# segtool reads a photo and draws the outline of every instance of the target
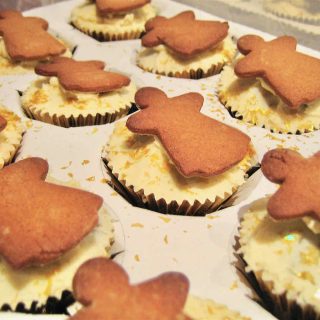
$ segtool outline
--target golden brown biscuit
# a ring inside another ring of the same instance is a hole
[[[97,9],[98,9],[100,15],[104,15],[112,13],[126,12],[143,6],[146,4],[151,2],[151,0],[96,0]]]
[[[53,184],[44,181],[48,171],[48,163],[40,158],[28,158],[6,167],[0,171],[0,253],[7,262],[14,268],[19,268],[51,262],[73,247],[95,227],[98,221],[97,213],[102,204],[102,199],[98,196],[89,192]]]
[[[254,35],[247,35],[242,37],[238,41],[238,48],[240,52],[246,56],[237,63],[235,67],[235,73],[240,77],[262,77],[290,108],[296,109],[303,104],[306,104],[320,98],[320,59],[303,54],[296,51],[296,47],[297,43],[295,38],[288,36],[283,36],[268,42],[264,41],[261,37]]]
[[[43,64],[38,64],[35,69],[35,72],[40,75],[47,76],[56,76],[63,87],[67,90],[85,92],[103,93],[113,91],[121,88],[130,84],[130,79],[123,75],[116,73],[104,71],[105,64],[101,61],[76,61],[71,58],[61,57],[55,57],[52,62]]]
[[[7,122],[4,118],[0,116],[0,132],[6,127],[7,123]]]
[[[268,205],[269,214],[276,219],[287,219],[307,216],[311,216],[319,220],[320,216],[320,152],[307,159],[303,157],[295,151],[287,149],[275,149],[266,153],[262,161],[262,170],[264,174],[270,181],[281,184],[280,188],[270,199]]]
[[[137,104],[142,110],[129,118],[127,122],[127,127],[135,133],[156,135],[159,139],[177,168],[184,176],[213,176],[222,173],[242,160],[248,152],[250,138],[240,131],[215,120],[200,113],[200,110],[203,104],[203,97],[197,93],[190,93],[172,98],[168,98],[165,93],[158,89],[154,88],[143,88],[136,93],[135,100]]]
[[[64,46],[47,32],[48,24],[44,19],[35,17],[23,17],[20,12],[13,10],[4,10],[0,12],[0,35],[3,36],[8,53],[13,60],[35,60],[60,55],[66,51],[66,47]]]
[[[146,24],[146,34],[142,38],[142,45],[146,47],[153,47],[161,44],[165,45],[177,54],[183,58],[190,58],[198,54],[213,48],[219,44],[228,34],[228,29],[229,27],[227,22],[207,21],[196,20],[194,13],[191,11],[185,11],[171,18],[159,17],[149,20]]]
[[[190,320],[189,317],[183,315],[182,312],[188,294],[189,284],[188,280],[182,273],[166,273],[148,281],[135,285],[130,285],[127,273],[121,267],[111,260],[101,258],[97,258],[88,261],[81,266],[74,277],[73,284],[73,290],[76,300],[83,304],[84,308],[71,318],[71,320],[89,320],[93,319],[116,320],[114,319],[129,320],[145,319],[152,320]]]

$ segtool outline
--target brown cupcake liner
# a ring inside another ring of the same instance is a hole
[[[118,174],[113,172],[111,167],[107,159],[103,157],[103,161],[111,179],[110,184],[114,189],[130,203],[135,206],[166,214],[193,216],[205,216],[205,215],[215,211],[239,188],[233,188],[231,194],[225,192],[225,197],[216,197],[215,201],[211,201],[208,199],[203,203],[196,200],[192,205],[186,200],[179,204],[177,201],[172,201],[168,203],[164,198],[156,199],[155,195],[153,194],[146,195],[143,189],[136,191],[132,185],[128,186],[125,180],[118,180]]]
[[[72,115],[68,117],[63,115],[59,116],[55,114],[51,116],[48,112],[44,112],[40,110],[32,110],[23,106],[22,106],[25,112],[29,118],[40,121],[67,128],[72,127],[88,126],[99,125],[110,123],[115,121],[123,117],[128,114],[132,105],[130,105],[120,109],[120,110],[113,113],[109,113],[107,112],[103,114],[99,113],[95,115],[90,114],[86,116],[81,115],[77,116]]]
[[[260,274],[252,271],[248,272],[246,270],[247,264],[242,254],[237,251],[240,247],[239,238],[237,235],[236,239],[236,243],[234,247],[237,260],[235,267],[245,281],[253,291],[254,295],[253,299],[257,302],[264,308],[274,315],[278,320],[320,320],[320,316],[311,305],[301,306],[294,300],[288,300],[285,292],[281,295],[272,293],[272,285],[263,281]]]
[[[41,305],[37,301],[33,301],[28,307],[23,302],[19,302],[16,306],[11,306],[8,304],[4,304],[0,307],[0,311],[7,312],[14,312],[32,314],[68,314],[67,308],[75,302],[75,300],[71,292],[65,289],[61,294],[61,298],[53,297],[49,297],[45,303]]]
[[[196,80],[212,76],[217,74],[220,73],[225,64],[226,63],[220,63],[216,65],[213,65],[206,71],[200,68],[196,70],[192,70],[194,69],[188,71],[186,70],[182,72],[160,72],[156,70],[154,71],[151,69],[144,68],[143,66],[138,64],[139,67],[144,70],[148,72],[170,77],[179,78],[193,79]]]
[[[118,33],[97,32],[84,28],[77,24],[73,22],[70,24],[83,33],[101,42],[112,41],[128,40],[137,39],[141,38],[142,34],[146,31],[142,30],[135,30],[130,32]]]

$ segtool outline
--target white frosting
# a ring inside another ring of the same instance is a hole
[[[0,132],[0,169],[6,164],[10,162],[21,143],[23,131],[24,131],[19,117],[12,112],[0,106],[0,116],[6,119],[7,123],[6,127]]]
[[[145,23],[156,15],[156,10],[152,5],[148,4],[136,9],[123,14],[100,16],[97,11],[95,3],[86,3],[74,9],[71,14],[71,21],[75,26],[81,30],[112,35],[123,34],[127,33],[128,34],[138,32],[138,35],[145,30]]]
[[[261,80],[257,79],[250,79],[238,78],[235,74],[232,66],[226,66],[221,74],[219,86],[219,96],[221,101],[235,113],[237,117],[242,116],[244,121],[255,124],[259,126],[263,126],[277,132],[289,133],[303,132],[307,132],[315,130],[320,127],[320,100],[317,100],[305,106],[300,107],[297,111],[291,109],[286,106],[279,97],[272,94],[272,89],[265,83],[261,84]]]
[[[33,71],[35,67],[39,62],[44,60],[35,60],[16,62],[11,59],[8,53],[4,42],[3,37],[0,37],[0,71],[1,75],[20,74],[31,72],[33,72]],[[67,57],[71,57],[73,55],[72,54],[68,48],[61,56]],[[64,43],[58,39],[56,39],[62,43]]]
[[[0,307],[7,302],[13,309],[19,301],[24,303],[26,307],[30,307],[32,301],[37,301],[39,305],[44,304],[49,296],[60,298],[63,291],[67,290],[71,291],[72,285],[72,280],[77,269],[86,261],[92,258],[104,256],[110,256],[110,248],[113,241],[113,228],[111,218],[106,209],[102,207],[99,212],[99,225],[73,249],[60,258],[59,260],[46,266],[40,267],[32,267],[21,270],[14,270],[2,260],[0,260],[0,292],[5,293],[0,295]]]
[[[236,51],[236,47],[231,38],[228,36],[216,47],[193,58],[185,60],[180,58],[163,45],[152,48],[144,48],[138,53],[137,60],[137,64],[143,69],[151,72],[163,74],[176,73],[174,72],[181,73],[185,71],[189,72],[192,70],[196,71],[201,68],[205,72],[214,66],[224,65],[232,60]]]
[[[295,301],[302,307],[311,304],[318,314],[320,311],[320,271],[319,267],[320,261],[320,237],[309,229],[301,219],[295,219],[283,221],[275,221],[268,214],[266,208],[268,197],[255,202],[244,216],[241,224],[240,235],[241,252],[248,265],[246,271],[253,271],[267,286],[274,294],[279,295],[286,293],[287,299]]]
[[[247,317],[242,317],[239,313],[231,310],[225,306],[214,302],[214,301],[206,299],[202,299],[189,295],[186,302],[184,309],[184,313],[188,316],[195,320],[251,320]]]
[[[21,99],[22,101],[22,106],[26,111],[27,113],[31,113],[36,117],[40,116],[40,120],[46,121],[47,114],[51,118],[55,115],[69,117],[73,116],[76,117],[80,115],[84,116],[102,114],[113,114],[122,111],[128,111],[134,101],[134,97],[136,90],[136,85],[132,82],[128,85],[112,92],[100,94],[92,93],[84,93],[67,91],[60,86],[58,79],[54,77],[50,78],[46,78],[40,77],[37,81],[33,82],[29,88],[24,93]]]
[[[161,145],[153,136],[139,135],[133,133],[126,128],[125,120],[117,123],[106,147],[107,158],[114,174],[118,174],[118,180],[125,181],[127,186],[133,186],[136,192],[143,189],[145,195],[154,194],[156,199],[164,198],[168,203],[175,200],[181,204],[185,199],[192,205],[196,199],[202,203],[208,199],[213,203],[217,198],[224,199],[232,194],[239,186],[245,182],[245,178],[246,172],[251,165],[252,157],[252,151],[237,165],[222,174],[208,178],[202,178],[198,177],[188,178],[182,176],[171,162]]]

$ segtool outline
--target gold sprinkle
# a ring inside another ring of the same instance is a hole
[[[106,179],[107,178],[103,178],[99,181],[101,182],[99,183],[108,184],[110,180]]]
[[[90,163],[90,161],[88,160],[83,160],[81,164],[84,165],[86,165]]]
[[[161,75],[157,75],[156,78],[156,79],[160,80],[161,79]]]
[[[238,283],[239,282],[235,281],[231,284],[230,289],[231,290],[233,290],[238,288]]]
[[[168,218],[160,216],[159,218],[165,222],[165,223],[169,223],[171,220],[171,218]]]
[[[277,141],[283,143],[287,142],[286,141],[285,139],[282,139],[275,136],[270,133],[269,133],[265,135],[266,138],[270,138],[272,140]]]
[[[209,223],[207,226],[208,229],[211,229],[212,227],[211,223],[210,225]]]
[[[92,128],[94,129],[90,132],[93,134],[97,133],[98,132],[98,128]]]
[[[143,224],[139,223],[135,223],[131,224],[131,227],[138,228],[142,228],[145,226]]]
[[[207,215],[206,218],[211,220],[219,218],[219,216],[215,215],[216,216],[212,215]]]
[[[309,272],[304,271],[299,273],[298,272],[298,277],[304,280],[306,280],[313,284],[314,286],[315,282],[313,275]]]
[[[66,174],[71,178],[72,178],[74,177],[73,173],[70,172]]]
[[[111,196],[118,196],[118,193],[115,191],[114,190],[111,194]]]
[[[27,120],[25,123],[26,127],[29,129],[33,127],[33,123],[32,120]]]
[[[164,239],[163,239],[166,245],[167,243],[168,245],[168,237],[169,236],[165,235]]]
[[[61,167],[61,168],[59,169],[64,170],[70,167],[72,163],[72,161],[68,161],[70,162],[66,165]]]
[[[138,262],[140,262],[140,256],[136,254],[134,257],[134,259]]]
[[[95,180],[95,176],[92,176],[85,179],[90,182],[96,181]]]

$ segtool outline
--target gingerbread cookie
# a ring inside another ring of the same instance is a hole
[[[308,216],[320,220],[320,193],[319,189],[320,181],[320,152],[307,159],[303,157],[297,152],[287,149],[276,149],[266,153],[262,161],[262,170],[264,174],[270,181],[281,184],[280,188],[270,199],[268,206],[269,214],[276,219],[287,219]]]
[[[112,320],[117,319],[128,320],[145,319],[160,320],[190,320],[190,318],[182,314],[184,305],[188,296],[189,283],[186,277],[179,273],[165,273],[156,278],[150,280],[136,285],[130,285],[127,273],[121,267],[111,260],[100,258],[96,258],[88,261],[81,266],[77,272],[73,281],[73,290],[75,298],[85,307],[71,318],[73,320],[104,319],[108,319]]]
[[[218,45],[228,34],[228,29],[229,27],[227,22],[207,21],[196,20],[195,14],[191,11],[185,11],[171,18],[157,17],[147,22],[146,27],[146,33],[142,39],[142,45],[146,47],[154,47],[163,44],[169,48],[181,57],[187,59],[191,58],[201,53],[211,49]]]
[[[6,167],[0,171],[0,188],[1,192],[0,203],[1,210],[0,215],[0,253],[13,268],[19,268],[48,263],[56,259],[72,248],[90,232],[96,225],[98,221],[97,213],[102,204],[102,199],[98,196],[91,193],[67,187],[55,185],[44,181],[48,171],[48,163],[40,158],[29,158]]]
[[[242,37],[238,41],[238,47],[241,53],[247,56],[238,62],[235,67],[235,72],[237,76],[246,78],[261,77],[290,108],[294,109],[298,109],[302,104],[306,104],[320,98],[320,59],[303,54],[296,51],[296,47],[297,43],[295,38],[287,36],[280,37],[268,42],[264,41],[261,37],[254,35],[247,35]]]
[[[127,127],[135,133],[156,135],[160,140],[165,149],[177,168],[183,175],[188,177],[195,176],[207,177],[217,175],[222,173],[241,161],[247,153],[249,148],[250,138],[240,131],[215,120],[200,113],[200,110],[203,104],[203,97],[197,93],[190,93],[172,98],[168,98],[165,93],[158,89],[154,88],[143,88],[138,91],[135,98],[136,102],[142,110],[129,118],[127,122]]]
[[[70,58],[62,57],[56,57],[52,62],[44,64],[40,64],[36,66],[35,71],[37,74],[45,76],[54,76],[58,77],[60,83],[66,90],[84,92],[88,92],[101,93],[113,91],[121,88],[130,84],[130,78],[117,73],[109,72],[104,71],[105,64],[101,61],[76,61]]]
[[[115,13],[126,12],[136,9],[145,5],[151,2],[151,0],[96,0],[97,9],[101,15],[106,15],[111,13]]]
[[[45,20],[35,17],[23,17],[20,12],[13,10],[4,10],[0,12],[0,35],[3,37],[7,51],[12,60],[19,61],[24,60],[35,60],[60,55],[66,51],[66,47],[53,37],[47,32],[48,24]]]

